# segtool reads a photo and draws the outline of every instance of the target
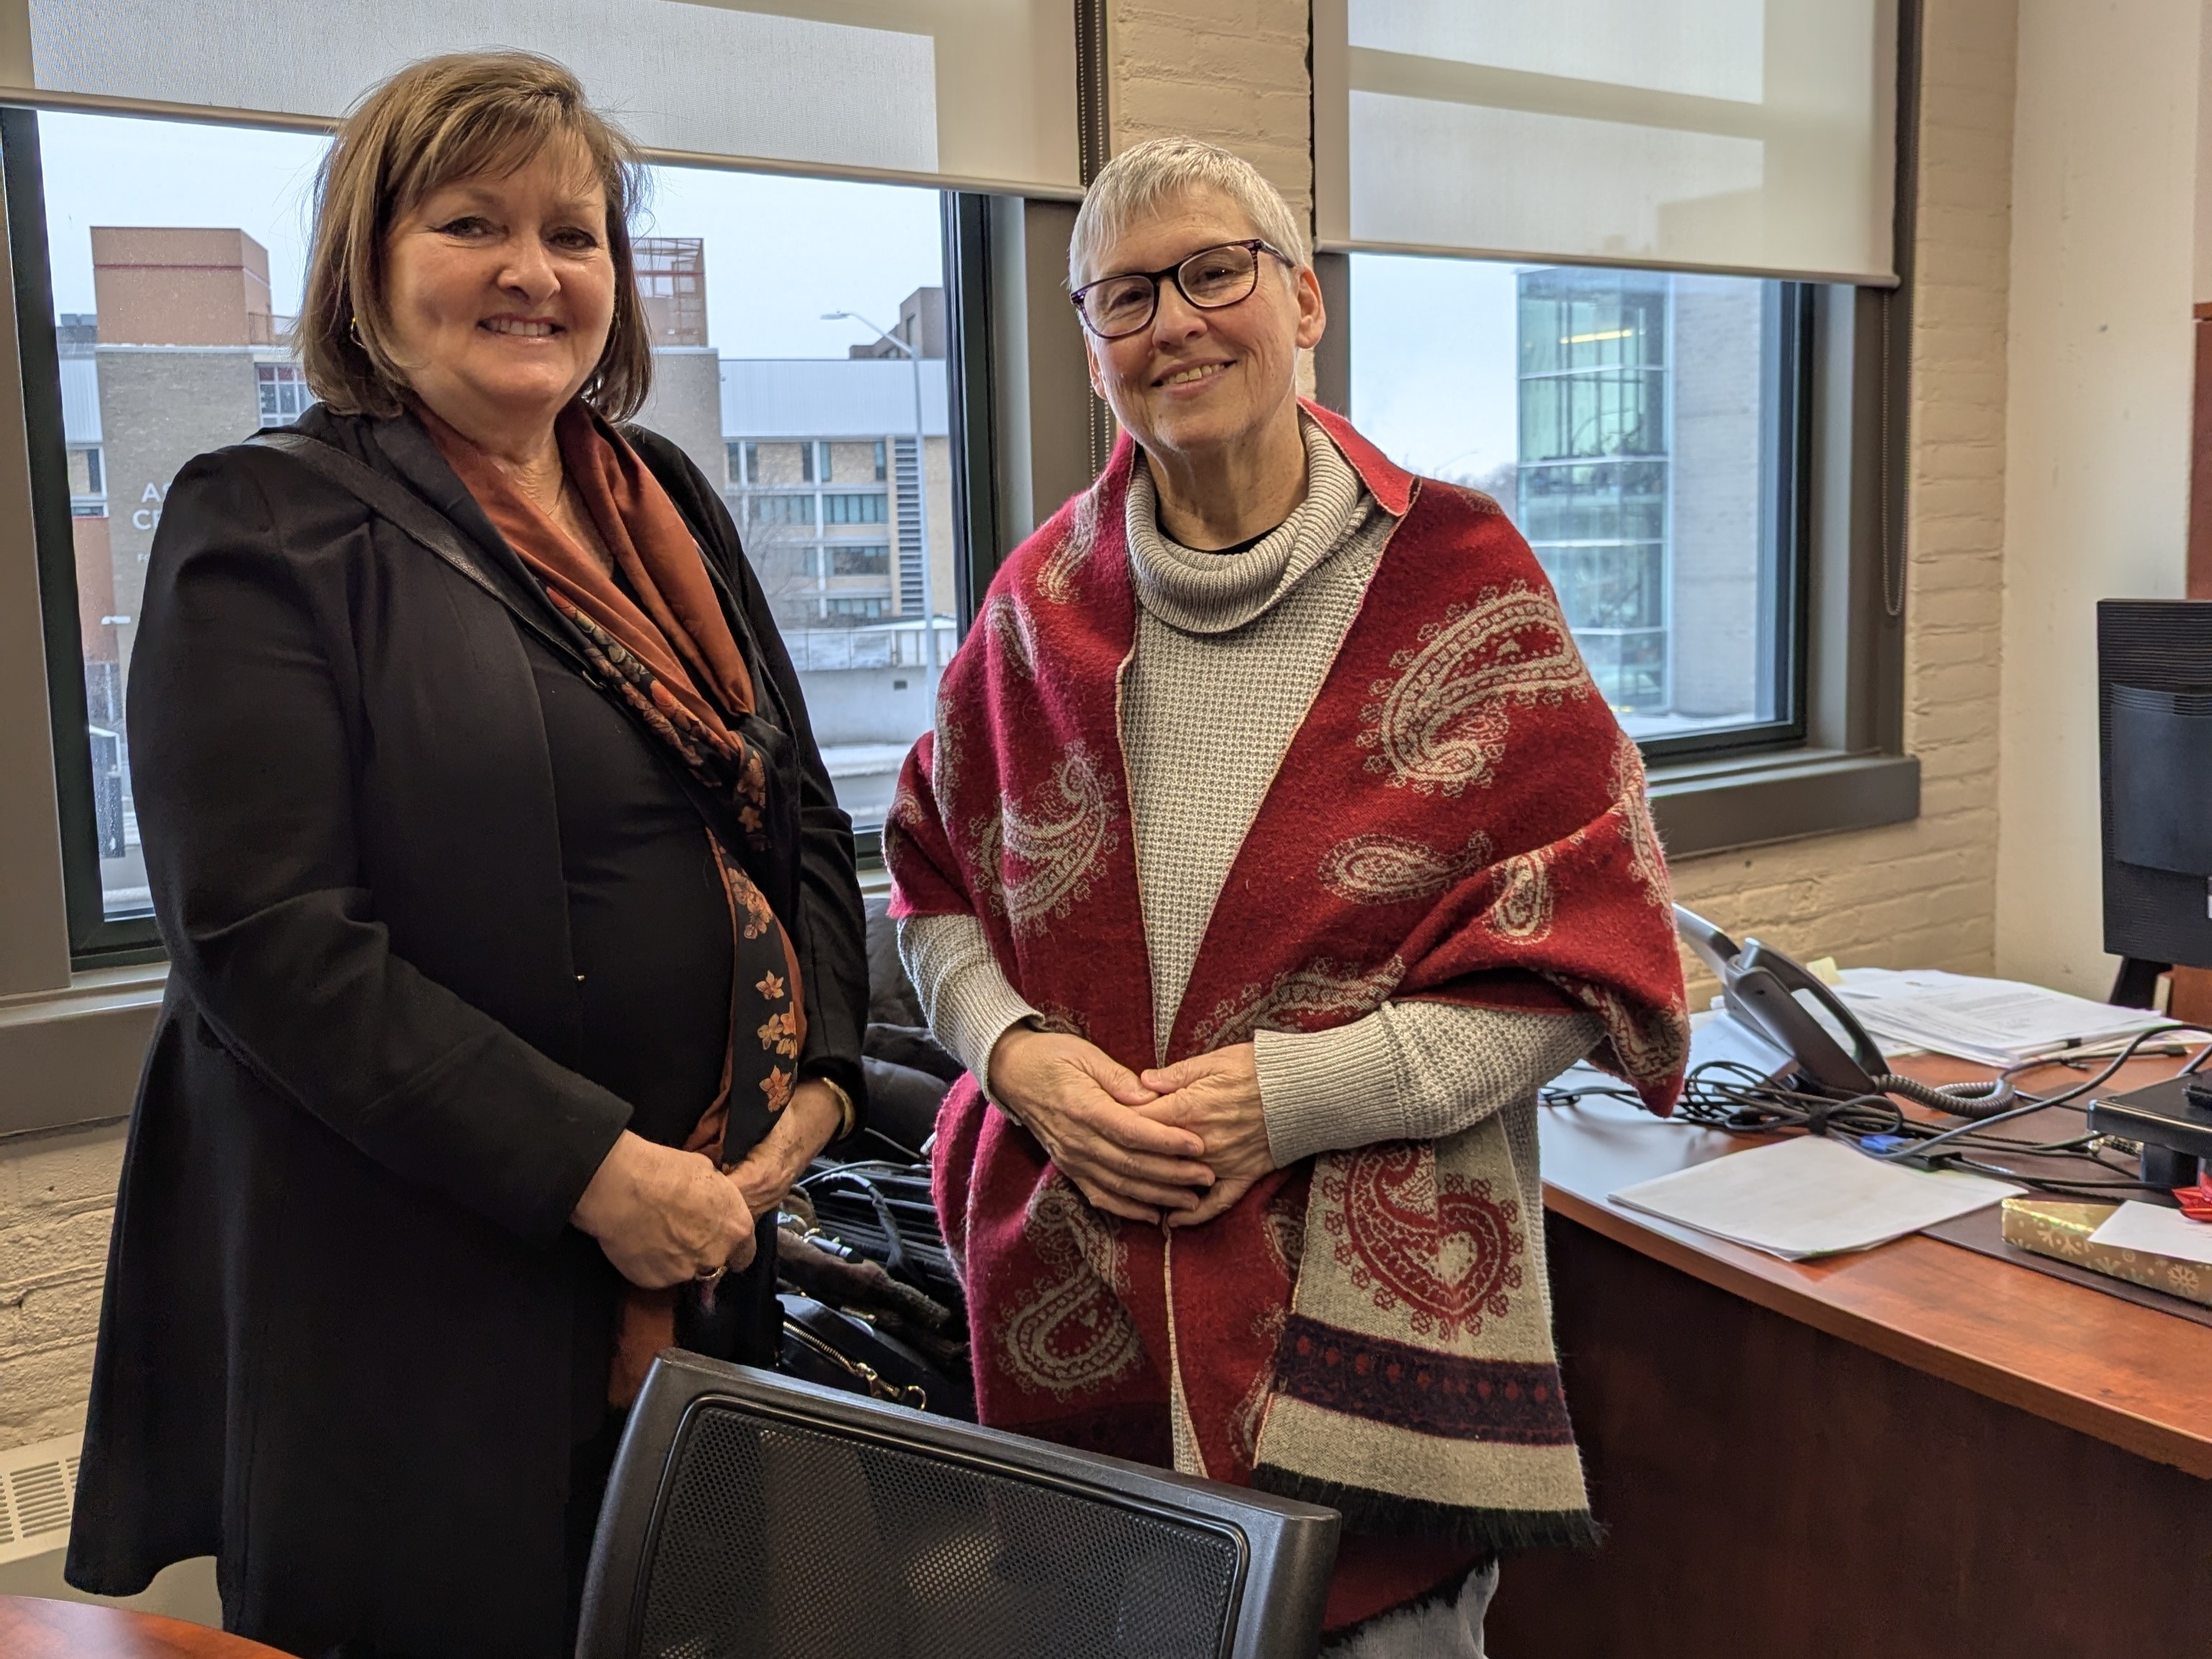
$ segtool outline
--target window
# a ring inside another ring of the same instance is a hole
[[[890,549],[884,544],[833,545],[827,550],[831,558],[830,574],[836,576],[887,576],[890,572]]]
[[[823,521],[825,525],[880,524],[887,521],[886,496],[878,492],[866,494],[836,494],[823,496]]]
[[[750,503],[750,519],[754,525],[767,526],[796,525],[811,526],[815,521],[814,514],[816,497],[811,495],[785,494],[751,496]]]
[[[1793,511],[1801,409],[1803,285],[1752,278],[1358,254],[1352,256],[1352,414],[1367,434],[1401,464],[1491,494],[1522,531],[1553,586],[1597,687],[1645,748],[1675,754],[1802,736],[1796,617],[1800,541]]]
[[[313,400],[307,390],[303,370],[294,363],[258,363],[256,369],[259,402],[260,424],[264,429],[293,425]]]
[[[328,140],[317,135],[101,114],[8,112],[11,189],[42,191],[46,237],[33,242],[38,214],[10,213],[20,295],[47,295],[21,316],[23,330],[50,331],[44,383],[27,386],[40,516],[40,557],[51,640],[76,638],[79,660],[49,655],[74,941],[82,959],[154,945],[123,714],[146,564],[171,479],[193,455],[299,419],[313,399],[286,340],[301,301],[313,179]],[[822,313],[841,308],[890,321],[918,306],[943,316],[943,198],[930,189],[654,167],[652,226],[635,242],[659,371],[641,423],[675,437],[726,495],[809,698],[840,800],[865,831],[881,823],[905,749],[929,721],[936,675],[956,643],[946,363],[854,358],[872,331]],[[819,494],[830,479],[882,479],[891,441],[916,440],[916,375],[932,489],[915,520],[876,543],[825,550],[818,530],[825,499],[832,524],[884,526],[890,517],[882,489]]]

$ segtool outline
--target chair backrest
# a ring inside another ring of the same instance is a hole
[[[1335,1511],[975,1426],[673,1351],[655,1362],[623,1437],[594,1542],[583,1607],[578,1659],[1292,1659],[1315,1652],[1340,1524]]]

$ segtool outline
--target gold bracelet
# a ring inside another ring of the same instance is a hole
[[[857,1110],[848,1093],[835,1080],[826,1076],[819,1076],[811,1080],[821,1082],[833,1094],[840,1112],[840,1126],[833,1139],[841,1140],[850,1136],[857,1124]]]

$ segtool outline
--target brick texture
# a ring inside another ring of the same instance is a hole
[[[124,1138],[120,1127],[20,1137],[0,1144],[0,1449],[72,1433],[82,1427]]]
[[[1310,213],[1312,197],[1310,82],[1308,69],[1309,7],[1305,0],[1191,0],[1183,5],[1118,0],[1109,13],[1110,147],[1117,153],[1152,137],[1188,133],[1237,152],[1257,167],[1303,216]]]

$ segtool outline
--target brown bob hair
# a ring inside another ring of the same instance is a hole
[[[616,272],[615,307],[605,350],[580,395],[610,422],[627,421],[643,404],[652,383],[650,336],[637,289],[629,224],[641,203],[645,174],[629,138],[589,106],[578,78],[558,63],[532,53],[504,52],[447,55],[411,64],[372,91],[345,121],[317,174],[312,255],[295,340],[311,391],[335,413],[391,416],[400,412],[410,383],[393,353],[386,289],[387,242],[394,221],[431,193],[462,179],[507,173],[528,164],[545,146],[568,137],[580,145],[608,201],[606,235]]]

